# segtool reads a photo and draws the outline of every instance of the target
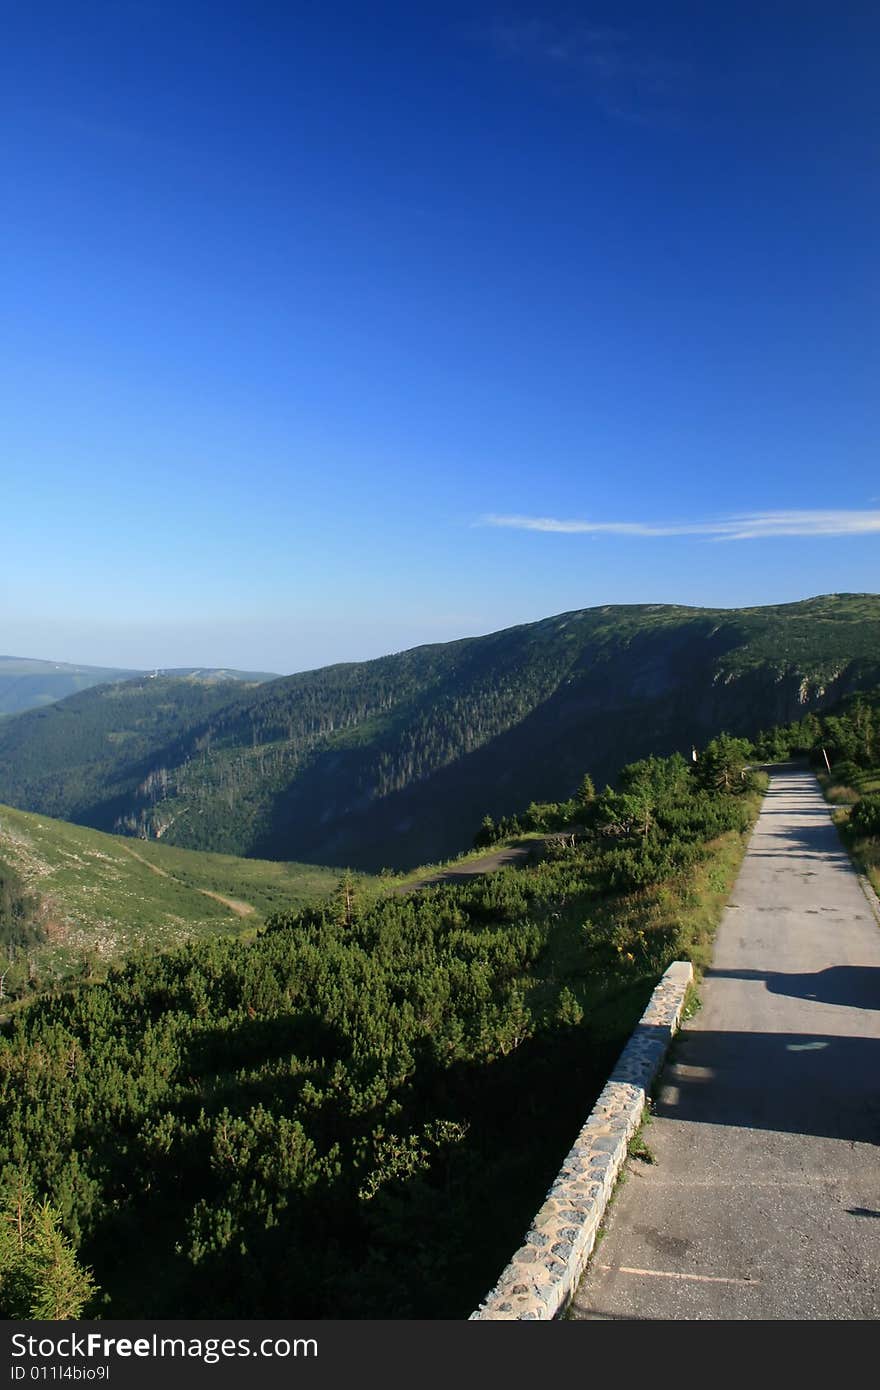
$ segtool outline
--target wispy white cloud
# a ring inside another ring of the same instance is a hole
[[[619,64],[618,54],[627,41],[627,34],[621,28],[580,23],[563,25],[545,18],[497,19],[489,28],[489,37],[498,50],[513,57],[541,60],[571,66],[589,67],[597,71],[607,71]]]
[[[600,521],[490,514],[481,518],[474,525],[560,534],[613,535],[640,537],[696,536],[717,540],[745,540],[787,536],[802,537],[839,536],[880,533],[880,510],[791,510],[739,514],[714,520],[676,523],[662,523],[623,521]]]
[[[669,103],[686,75],[681,65],[647,51],[624,29],[579,22],[561,22],[543,17],[496,20],[480,37],[502,58],[557,74],[580,85],[608,115],[627,121],[644,122],[670,115]]]

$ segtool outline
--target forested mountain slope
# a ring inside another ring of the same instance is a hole
[[[787,605],[733,611],[661,606],[611,606],[577,611],[481,637],[425,647],[367,662],[334,666],[244,689],[155,679],[95,690],[0,724],[0,800],[105,829],[123,829],[189,847],[370,868],[407,865],[448,855],[467,844],[481,819],[573,787],[586,769],[600,782],[634,757],[689,748],[722,729],[745,736],[833,702],[848,691],[880,680],[880,596],[832,595]]]

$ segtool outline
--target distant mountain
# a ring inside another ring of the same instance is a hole
[[[119,668],[104,668],[0,655],[0,715],[13,714],[47,705],[100,684],[119,682],[149,673]],[[193,675],[206,680],[242,680],[254,683],[277,678],[271,673],[240,672],[224,669],[186,668],[159,673],[175,676]]]
[[[102,683],[124,680],[138,673],[129,670],[76,665],[8,656],[0,656],[0,714],[10,714],[50,704],[69,695]]]
[[[187,678],[210,683],[228,681],[235,681],[247,684],[260,684],[279,679],[278,673],[244,671],[233,668],[184,667],[186,668],[159,668],[150,673],[134,673],[138,674],[150,674],[154,677]]]
[[[880,681],[880,596],[843,594],[759,609],[718,610],[659,605],[613,606],[579,610],[482,637],[428,646],[367,662],[338,665],[253,686],[160,676],[90,690],[0,724],[0,801],[108,830],[121,829],[191,848],[373,869],[436,860],[466,846],[484,813],[501,814],[573,789],[586,770],[600,783],[633,758],[699,745],[721,729],[746,736],[832,703],[851,690]]]

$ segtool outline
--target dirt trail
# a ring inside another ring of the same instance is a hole
[[[200,893],[215,900],[228,907],[237,915],[241,917],[252,915],[255,910],[252,905],[243,901],[230,898],[213,891],[204,889],[197,889]]]
[[[151,871],[158,876],[175,881],[179,881],[175,879],[163,869],[153,864],[135,851],[131,849],[126,845],[122,845],[123,850]]]
[[[196,891],[228,907],[236,916],[243,917],[253,915],[255,909],[251,904],[227,897],[214,891],[195,887]],[[152,863],[127,845],[122,845],[125,852],[149,869],[152,873],[175,882],[184,887],[193,887],[160,867]]]

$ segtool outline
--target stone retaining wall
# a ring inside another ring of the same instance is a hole
[[[471,1318],[486,1320],[550,1320],[570,1302],[596,1239],[598,1229],[632,1136],[640,1123],[650,1087],[661,1067],[671,1039],[677,1029],[693,969],[689,962],[675,962],[667,969],[577,1139],[519,1249],[501,1275],[499,1281]]]
[[[858,876],[863,890],[873,913],[879,925],[880,923],[880,898],[874,889],[870,879],[865,875],[859,873]]]

